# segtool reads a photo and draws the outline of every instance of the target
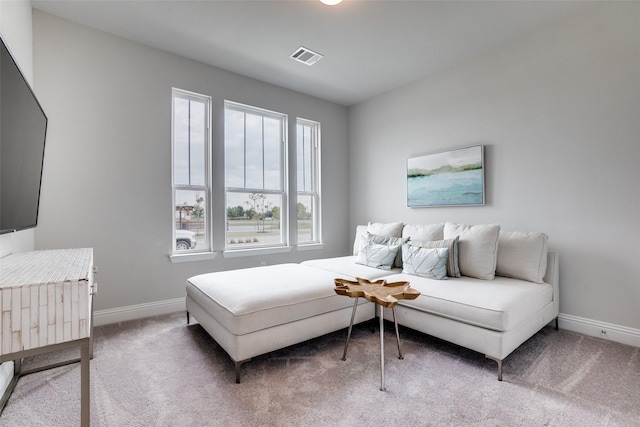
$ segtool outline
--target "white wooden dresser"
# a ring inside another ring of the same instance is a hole
[[[89,248],[73,249],[34,251],[12,254],[0,259],[0,362],[13,360],[15,364],[15,375],[0,404],[4,405],[20,376],[50,368],[81,361],[81,425],[89,426],[89,365],[92,354],[92,299],[96,289],[94,279],[93,250]],[[26,372],[21,372],[21,359],[70,347],[80,347],[80,358]]]

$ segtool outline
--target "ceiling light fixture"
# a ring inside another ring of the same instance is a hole
[[[342,0],[319,0],[324,4],[329,6],[333,6],[338,4],[342,2]]]

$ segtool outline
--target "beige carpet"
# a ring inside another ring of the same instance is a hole
[[[91,364],[91,421],[96,426],[420,426],[640,426],[640,349],[568,332],[545,328],[505,359],[503,383],[496,380],[496,364],[482,355],[405,328],[400,329],[405,359],[397,359],[392,324],[386,324],[386,392],[380,392],[378,333],[372,334],[366,325],[355,326],[347,361],[340,361],[347,329],[257,358],[242,366],[242,384],[234,384],[234,366],[224,351],[196,323],[186,327],[185,313],[169,315],[96,328],[95,357]],[[1,426],[79,426],[79,368],[76,364],[22,377],[0,418]],[[49,360],[26,360],[26,368]]]

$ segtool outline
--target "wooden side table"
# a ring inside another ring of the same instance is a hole
[[[354,321],[359,297],[363,297],[379,306],[380,340],[380,347],[381,391],[385,391],[384,364],[384,323],[383,308],[387,307],[392,309],[399,355],[399,359],[403,359],[399,335],[398,325],[396,319],[394,307],[400,299],[416,299],[420,294],[420,292],[410,287],[408,282],[398,282],[388,283],[384,280],[380,280],[373,282],[358,277],[355,282],[346,279],[334,278],[335,288],[335,292],[339,295],[344,295],[355,298],[352,314],[344,350],[342,360],[346,360],[346,355]]]
[[[14,361],[14,376],[0,403],[3,408],[20,376],[81,361],[81,426],[88,426],[90,422],[90,360],[92,356],[93,339],[92,328],[93,296],[96,290],[94,279],[93,249],[77,249],[36,251],[12,254],[0,260],[0,362]],[[80,358],[22,372],[21,359],[45,353],[73,347],[80,348]]]

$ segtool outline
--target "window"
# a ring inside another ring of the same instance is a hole
[[[286,133],[287,119],[286,115],[230,102],[225,102],[225,176],[226,198],[226,250],[244,249],[256,247],[283,246],[287,244],[286,155]]]
[[[173,243],[174,253],[210,251],[210,181],[209,177],[210,127],[210,97],[173,88],[172,93],[172,171],[174,222],[173,233]]]
[[[297,123],[297,226],[298,244],[321,243],[320,231],[320,213],[319,174],[320,154],[319,143],[320,123],[298,118]]]

